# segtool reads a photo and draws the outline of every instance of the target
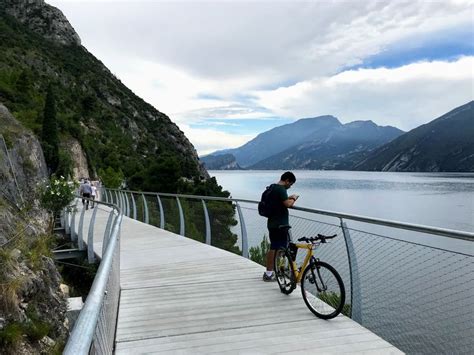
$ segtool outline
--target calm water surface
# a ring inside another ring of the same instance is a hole
[[[297,179],[296,184],[290,189],[289,193],[299,194],[298,206],[393,220],[472,232],[474,231],[474,173],[398,173],[376,172],[326,171],[294,171]],[[210,176],[215,176],[219,184],[236,198],[258,200],[266,185],[278,181],[283,171],[210,171]]]

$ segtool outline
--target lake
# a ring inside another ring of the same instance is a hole
[[[451,229],[474,232],[474,173],[401,173],[379,172],[327,171],[293,171],[297,180],[294,186],[289,190],[289,194],[299,194],[297,206],[347,213]],[[258,200],[266,186],[278,181],[283,171],[245,171],[209,171],[211,176],[215,176],[219,184],[235,198]]]

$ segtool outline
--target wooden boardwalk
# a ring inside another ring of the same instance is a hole
[[[266,283],[261,280],[264,267],[242,257],[124,217],[121,235],[121,294],[116,337],[116,354],[166,353],[171,354],[207,354],[211,353],[234,354],[316,353],[320,354],[333,353],[400,354],[398,349],[347,317],[341,316],[329,321],[318,319],[307,309],[302,299],[299,288],[288,296],[280,292],[277,283]],[[97,217],[98,229],[105,219],[105,213],[99,212]],[[94,245],[96,250],[102,246],[98,240]]]

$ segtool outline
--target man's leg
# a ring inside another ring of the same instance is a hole
[[[88,199],[86,200],[85,201],[86,210],[90,209],[89,208],[89,201]],[[85,192],[84,197],[89,198],[90,198],[90,194],[86,194]]]
[[[266,270],[263,276],[263,281],[275,281],[274,273],[273,271],[274,267],[273,262],[274,264],[274,257],[276,249],[274,245],[275,241],[275,229],[269,229],[270,249],[267,253],[266,256]]]
[[[274,267],[274,260],[275,250],[270,249],[267,253],[266,258],[266,269],[268,272],[273,271]]]

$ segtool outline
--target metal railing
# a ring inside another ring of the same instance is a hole
[[[474,299],[472,291],[474,287],[474,233],[437,228],[322,210],[295,207],[290,210],[290,222],[293,239],[318,233],[336,233],[342,238],[337,238],[329,245],[321,245],[316,251],[317,256],[333,265],[340,273],[344,281],[353,319],[404,351],[412,353],[468,353],[474,346]],[[120,206],[126,216],[163,228],[172,232],[238,253],[245,257],[251,257],[267,234],[266,219],[257,214],[257,201],[240,199],[108,189],[101,189],[102,199]]]
[[[63,353],[72,355],[83,354],[111,354],[113,350],[120,293],[120,229],[123,215],[121,209],[115,205],[105,202],[95,201],[96,207],[87,212],[85,208],[81,210],[78,224],[76,220],[78,199],[75,204],[63,211],[64,226],[72,241],[76,241],[80,250],[87,248],[87,254],[89,262],[94,262],[96,255],[94,248],[94,242],[102,242],[102,247],[99,266],[88,296],[71,333]],[[105,230],[100,234],[95,230],[97,213],[101,209],[101,216],[104,220]],[[87,239],[83,230],[84,224],[88,224],[87,233]]]

